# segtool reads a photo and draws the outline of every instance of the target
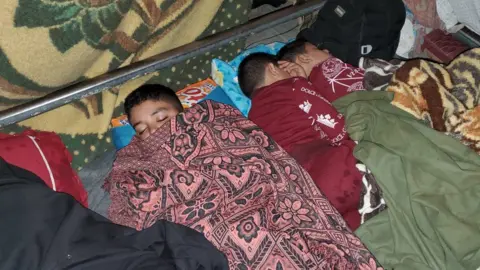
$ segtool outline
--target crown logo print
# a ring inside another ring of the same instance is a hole
[[[307,100],[308,101],[304,101],[304,103],[299,105],[299,108],[305,112],[305,113],[309,113],[310,110],[312,106],[312,104]]]
[[[317,115],[317,122],[322,124],[330,128],[334,128],[337,123],[334,119],[333,120],[329,114],[323,115],[323,114],[321,115]]]

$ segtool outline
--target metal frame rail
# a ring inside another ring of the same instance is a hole
[[[88,80],[78,82],[48,94],[42,97],[8,109],[0,112],[0,127],[4,127],[27,119],[54,109],[69,103],[101,92],[105,90],[122,84],[130,80],[186,60],[197,55],[203,54],[213,49],[227,44],[240,38],[248,36],[288,21],[311,13],[321,8],[326,0],[310,0],[302,4],[290,6],[254,19],[244,24],[232,28],[228,30],[185,45],[134,63]]]

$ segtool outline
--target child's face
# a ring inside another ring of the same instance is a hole
[[[176,116],[179,112],[175,107],[165,101],[161,101],[147,100],[133,107],[130,112],[130,117],[129,121],[134,128],[138,137],[143,140],[150,136],[152,134],[159,128],[170,120],[171,118]]]
[[[306,43],[305,48],[306,54],[308,54],[312,59],[314,65],[317,65],[324,62],[325,61],[330,57],[330,55],[327,50],[321,50],[317,48],[317,47],[310,43]]]
[[[327,60],[330,56],[330,55],[327,50],[321,50],[317,48],[317,47],[310,43],[306,43],[305,46],[305,53],[302,54],[297,56],[295,60],[295,63],[299,64],[306,72],[309,76],[311,72],[314,67],[322,63]]]

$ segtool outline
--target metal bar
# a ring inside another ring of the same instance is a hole
[[[101,92],[112,87],[122,84],[130,80],[186,60],[194,56],[205,53],[215,48],[225,45],[234,40],[259,32],[277,25],[308,14],[321,8],[326,0],[311,0],[301,4],[287,7],[257,18],[228,30],[185,45],[134,63],[88,80],[76,83],[53,92],[35,100],[10,108],[0,112],[0,127],[2,127],[19,122],[54,109],[69,103]]]

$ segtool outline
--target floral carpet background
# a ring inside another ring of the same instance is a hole
[[[15,106],[42,96],[72,83],[93,77],[224,30],[247,21],[250,10],[250,0],[64,0],[3,0],[0,14],[0,110]],[[27,128],[55,132],[59,134],[73,156],[73,168],[79,169],[100,154],[113,147],[109,135],[110,119],[122,113],[122,104],[126,95],[144,83],[161,83],[177,90],[208,77],[210,73],[211,59],[216,58],[232,59],[243,47],[243,39],[200,56],[195,57],[177,65],[166,68],[128,82],[123,85],[80,100],[27,120],[1,129],[5,133],[15,133]]]

